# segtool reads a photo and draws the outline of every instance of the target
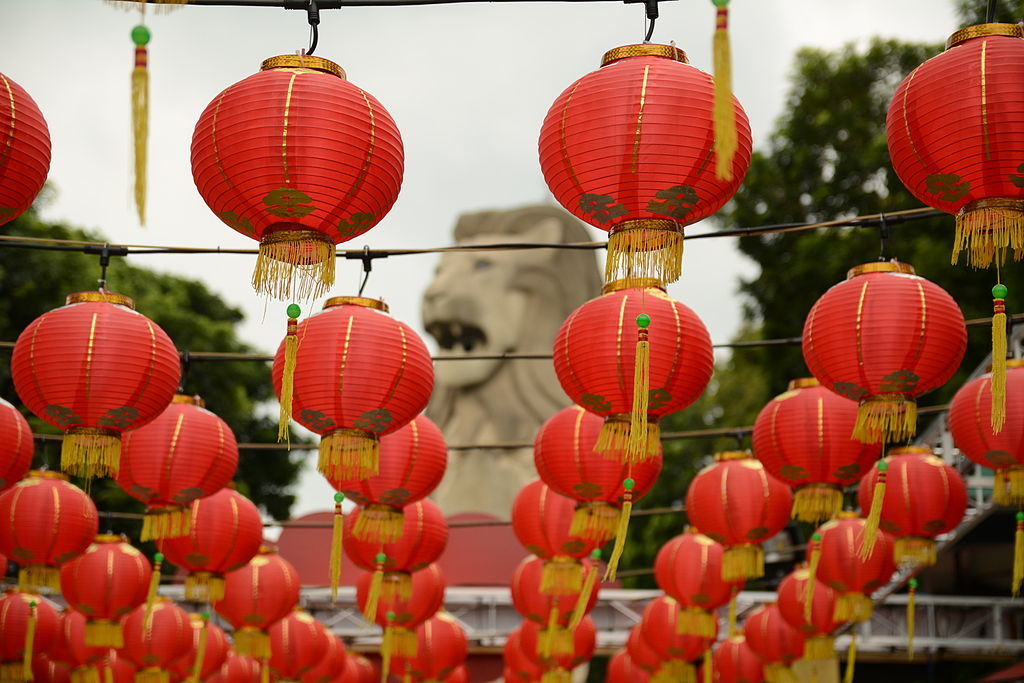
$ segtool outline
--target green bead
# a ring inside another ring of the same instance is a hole
[[[812,541],[816,542],[820,542],[822,539],[821,535],[819,533],[815,532],[811,537]]]
[[[286,311],[287,316],[294,319],[299,317],[301,314],[301,309],[299,305],[292,303],[287,306]]]
[[[205,611],[201,613],[201,618],[205,621],[209,621],[211,617],[211,613],[209,611]]]
[[[645,313],[642,313],[636,317],[636,324],[641,328],[647,328],[650,324],[651,320],[650,316]]]
[[[396,616],[395,612],[391,611],[390,611],[386,613],[386,618],[389,622],[395,620]]]
[[[729,5],[730,0],[712,0],[712,3],[717,7],[725,7]]]
[[[133,28],[131,32],[131,39],[135,45],[142,46],[147,45],[151,38],[151,34],[148,28],[143,25],[138,25]]]
[[[623,488],[627,491],[632,491],[635,486],[635,481],[631,478],[626,478],[623,482]]]
[[[345,500],[345,496],[344,494],[340,492],[336,492],[334,495],[334,499],[335,503],[339,504],[343,502]]]
[[[911,578],[908,582],[909,587],[913,589],[917,589],[918,585],[918,580],[915,578]]]
[[[378,564],[383,564],[387,562],[387,557],[385,553],[381,552],[375,556],[375,562]]]
[[[997,284],[992,287],[992,294],[993,298],[998,299],[1005,299],[1008,293],[1008,290],[1006,286],[1002,284]]]
[[[164,560],[164,555],[159,552],[154,555],[154,562],[158,564],[162,563]]]
[[[1016,515],[1016,521],[1019,522],[1024,522],[1024,512],[1017,512]]]
[[[591,551],[590,557],[594,560],[600,560],[602,555],[602,551],[599,549],[595,549]]]
[[[888,463],[884,460],[879,460],[877,464],[877,468],[879,472],[886,472],[888,468]]]
[[[35,602],[34,600],[29,602],[29,606],[34,609],[37,605],[36,600]]]

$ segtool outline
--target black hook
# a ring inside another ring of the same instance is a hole
[[[986,15],[986,23],[993,23],[995,19],[997,4],[996,0],[989,0],[988,3]]]
[[[887,260],[888,243],[890,235],[890,227],[888,222],[884,213],[879,213],[880,250],[878,260],[883,261]]]
[[[101,269],[101,274],[98,282],[100,290],[105,290],[107,282],[107,269],[110,263],[111,256],[128,256],[128,249],[125,247],[111,247],[109,243],[105,243],[101,246],[95,245],[85,245],[82,249],[85,254],[95,254],[99,256],[99,262]]]
[[[185,386],[190,368],[191,358],[190,353],[187,349],[180,353],[180,380],[178,388],[178,393],[185,393]]]
[[[744,451],[744,443],[746,434],[741,430],[737,430],[733,435],[737,442],[737,450]]]
[[[311,34],[310,45],[305,55],[313,55],[318,43],[318,27],[320,20],[319,9],[316,0],[310,0],[306,8],[307,12],[307,19],[310,26]]]
[[[644,42],[649,42],[652,38],[655,26],[655,22],[659,15],[659,11],[658,0],[644,0],[646,17],[649,22],[647,31],[645,37]]]
[[[369,275],[372,270],[372,258],[368,244],[364,246],[361,258],[364,274],[362,282],[358,291],[358,295],[362,296],[363,292],[368,280]]]

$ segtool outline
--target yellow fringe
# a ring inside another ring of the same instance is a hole
[[[270,676],[269,655],[263,658],[260,662],[260,683],[270,683]]]
[[[702,609],[693,607],[683,607],[678,611],[676,632],[680,635],[692,635],[707,638],[715,638],[716,630],[716,621],[712,614]]]
[[[650,374],[649,370],[650,358],[650,347],[648,339],[648,330],[641,328],[638,332],[638,339],[635,349],[634,376],[633,383],[632,408],[630,419],[630,429],[625,456],[626,462],[632,463],[639,462],[648,458],[647,447],[647,435]]]
[[[381,593],[381,598],[388,602],[407,602],[411,599],[412,593],[412,579],[410,573],[403,571],[384,572],[384,576]]]
[[[135,64],[131,77],[131,101],[134,145],[134,198],[140,225],[145,225],[147,170],[148,125],[149,119],[149,94],[148,51],[146,47],[135,45]]]
[[[696,667],[690,663],[679,659],[663,660],[661,666],[655,674],[651,676],[650,683],[696,683],[697,679],[697,674]]]
[[[33,680],[32,663],[35,636],[37,624],[37,603],[33,601],[29,603],[30,609],[26,627],[22,663],[22,671],[23,679],[27,681]]]
[[[18,576],[18,584],[19,590],[24,591],[36,589],[49,589],[53,591],[60,591],[60,574],[59,569],[42,565],[29,565],[24,567],[20,568]]]
[[[583,582],[583,564],[576,559],[562,556],[558,556],[544,562],[540,589],[542,593],[550,595],[579,595]]]
[[[61,470],[72,475],[87,478],[101,477],[105,476],[114,477],[118,474],[121,448],[120,434],[110,430],[81,427],[71,427],[65,433],[61,448]]]
[[[191,507],[169,507],[148,509],[144,515],[143,524],[140,540],[144,542],[152,540],[181,537],[189,535],[191,528]]]
[[[1017,519],[1014,544],[1014,558],[1012,580],[1012,588],[1011,592],[1013,597],[1018,597],[1020,594],[1021,585],[1024,580],[1024,514],[1017,512]]]
[[[854,679],[854,673],[857,650],[856,641],[856,634],[855,632],[851,634],[851,638],[847,653],[847,659],[844,677],[844,683],[853,683]]]
[[[163,557],[161,554],[156,554],[145,604],[143,627],[147,630],[151,628],[152,619],[152,615],[157,598],[158,590],[161,578],[162,563]]]
[[[717,160],[716,167],[716,177],[720,180],[730,181],[733,177],[732,168],[734,155],[738,146],[734,107],[731,89],[731,53],[728,29],[728,7],[718,6],[716,16],[716,29],[713,39],[714,84],[715,82],[713,117],[715,138],[714,145]]]
[[[882,394],[867,399],[859,405],[853,433],[853,438],[864,443],[879,443],[885,441],[896,443],[905,441],[916,434],[917,409],[915,401],[900,394]]]
[[[197,682],[201,680],[201,675],[207,647],[208,635],[208,620],[204,618],[202,628],[199,637],[199,641],[197,646],[195,659],[191,671],[191,680]]]
[[[704,650],[702,658],[703,660],[703,676],[704,680],[703,683],[712,683],[713,679],[713,661],[712,652],[710,648]]]
[[[105,660],[105,664],[103,668],[103,683],[115,683],[114,679],[113,670],[110,663],[109,655]],[[92,681],[87,677],[84,683],[92,683]]]
[[[568,670],[556,667],[556,668],[545,670],[542,675],[541,683],[572,683],[572,672]]]
[[[329,563],[329,579],[332,605],[336,600],[340,581],[343,546],[343,538],[344,520],[341,502],[336,502],[333,518],[332,535]],[[371,614],[376,615],[376,608]],[[371,615],[370,620],[374,620]]]
[[[873,492],[870,509],[863,526],[859,556],[861,560],[866,560],[872,555],[877,538],[877,534],[886,490],[887,472],[888,463],[883,459],[879,464],[879,474]]]
[[[353,530],[353,534],[356,539],[371,543],[393,543],[401,538],[404,526],[404,516],[402,511],[383,504],[369,504],[362,508],[356,520]]]
[[[993,498],[998,504],[1007,506],[1018,507],[1024,506],[1024,466],[1014,465],[995,472],[994,481],[995,481]]]
[[[555,633],[558,626],[559,610],[558,606],[554,606],[550,609],[546,627],[542,632],[539,644],[541,649],[538,654],[545,658],[550,658],[552,654],[554,646],[553,642]]]
[[[233,645],[234,649],[238,654],[245,655],[259,659],[265,659],[271,657],[270,641],[269,636],[264,632],[256,628],[250,627],[244,627],[235,631],[233,635]]]
[[[575,645],[574,640],[574,634],[572,630],[556,626],[555,628],[549,629],[545,636],[550,645],[550,651],[549,656],[560,657],[571,656],[574,652]]]
[[[908,660],[912,660],[914,656],[914,640],[916,625],[916,588],[912,585],[908,590],[908,598],[906,610],[908,656]]]
[[[623,552],[628,532],[628,526],[632,508],[632,502],[630,499],[630,493],[628,490],[620,514],[615,539],[612,551],[610,555],[604,576],[604,581],[614,581],[616,576],[619,561]]]
[[[330,479],[341,479],[348,480],[369,478],[378,474],[379,460],[379,438],[376,434],[360,430],[340,429],[323,435],[319,448],[318,470]]]
[[[373,573],[363,614],[367,621],[373,622],[376,618],[383,585],[384,573],[382,566],[378,564],[376,569]]]
[[[292,413],[293,401],[294,375],[297,359],[298,340],[297,331],[297,319],[289,318],[287,322],[287,330],[285,340],[284,364],[282,372],[279,416],[278,442],[287,439],[290,447],[290,421]]]
[[[275,232],[264,236],[261,242],[252,280],[256,293],[282,300],[309,300],[321,297],[333,286],[335,277],[335,245],[325,237],[313,231],[300,229]]]
[[[823,484],[807,485],[799,489],[795,493],[791,516],[797,520],[814,524],[830,519],[842,510],[843,494],[839,488]]]
[[[393,652],[393,656],[409,659],[416,657],[418,652],[418,642],[416,632],[408,628],[400,628],[395,628],[392,638]]]
[[[665,283],[674,282],[680,278],[682,269],[683,239],[682,227],[662,228],[662,227],[641,226],[612,230],[609,236],[605,272],[605,282],[625,280],[628,288],[642,286],[643,281],[653,278]],[[657,223],[673,223],[658,219]]]
[[[873,610],[872,600],[864,594],[856,592],[838,594],[834,610],[833,620],[837,622],[862,622],[867,621],[871,618]]]
[[[90,664],[73,669],[70,673],[70,677],[71,683],[101,683],[99,672],[95,664]]]
[[[186,578],[184,586],[185,598],[190,601],[206,603],[221,601],[224,596],[224,577],[210,572],[200,571],[189,574]]]
[[[28,680],[24,675],[22,662],[8,662],[0,664],[0,682],[6,683],[9,682],[20,682]]]
[[[755,544],[743,544],[726,548],[723,555],[722,572],[722,580],[729,582],[745,579],[759,578],[764,575],[764,557],[762,548]]]
[[[764,680],[768,683],[800,683],[792,669],[787,665],[777,662],[765,663],[764,670]]]
[[[976,268],[987,268],[999,259],[1003,259],[1008,248],[1013,249],[1014,260],[1020,260],[1024,254],[1024,215],[1018,210],[1008,207],[986,207],[969,209],[965,206],[956,216],[955,237],[951,260],[954,265],[958,263],[960,253],[967,249],[969,266]]]
[[[614,536],[618,525],[620,510],[605,501],[585,501],[577,504],[570,526],[570,536],[605,542]]]
[[[137,670],[135,677],[135,683],[170,683],[170,678],[169,671],[154,667]]]
[[[917,566],[930,566],[935,564],[937,557],[935,540],[919,537],[908,536],[895,539],[894,548],[894,558],[897,564],[903,564]]]
[[[590,597],[596,584],[599,571],[599,564],[595,561],[586,573],[582,588],[579,594],[570,619],[568,627],[571,631],[576,629],[582,621],[583,617],[586,615]]]
[[[816,542],[812,541],[812,546],[807,579],[805,583],[804,610],[804,621],[810,623],[812,612],[814,591],[816,582],[816,576],[821,554],[821,543],[820,540]]]
[[[823,660],[832,659],[835,654],[834,638],[829,635],[818,635],[806,639],[804,650],[804,658],[810,660]]]
[[[123,632],[120,622],[107,619],[98,619],[96,620],[87,620],[85,628],[85,645],[93,647],[107,647],[120,648],[124,647]]]
[[[994,314],[992,318],[992,364],[990,388],[991,392],[991,427],[993,434],[998,434],[1003,428],[1006,415],[1006,406],[1007,332],[1005,308],[1005,301],[997,298],[994,302]]]
[[[738,628],[737,624],[738,620],[738,607],[735,593],[731,598],[728,604],[727,615],[727,633],[729,638],[736,635]]]

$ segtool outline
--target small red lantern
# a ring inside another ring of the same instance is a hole
[[[544,626],[546,637],[551,640],[554,651],[567,651],[571,646],[571,632],[582,617],[591,611],[596,603],[598,593],[597,586],[593,584],[582,588],[590,590],[589,594],[581,591],[556,594],[545,594],[540,590],[543,580],[544,570],[543,561],[538,558],[526,558],[518,565],[513,575],[511,586],[512,603],[519,613],[527,619]],[[585,570],[589,570],[590,561],[584,560]],[[585,600],[581,598],[581,594],[586,596]]]
[[[691,663],[699,658],[714,642],[717,635],[717,623],[714,623],[714,632],[708,637],[681,632],[681,608],[679,603],[669,596],[660,596],[650,601],[644,611],[640,625],[642,637],[663,663],[655,676],[656,680],[696,683],[696,667]]]
[[[261,243],[252,283],[257,292],[280,298],[312,299],[321,297],[334,283],[334,245],[357,237],[379,223],[396,201],[403,175],[404,155],[401,138],[392,118],[375,98],[346,80],[344,71],[336,64],[320,57],[285,55],[264,60],[261,71],[227,88],[208,105],[196,125],[192,140],[191,164],[196,187],[212,211],[228,226]]]
[[[207,683],[260,683],[261,664],[252,657],[237,654],[234,650],[229,650],[226,658],[219,670],[207,679]]]
[[[956,264],[961,251],[968,251],[970,266],[985,267],[1003,259],[1010,248],[1018,261],[1024,254],[1024,186],[1021,180],[1020,158],[1024,150],[1021,83],[1024,79],[1022,30],[1018,24],[991,23],[963,28],[951,35],[946,44],[946,51],[920,65],[900,84],[890,104],[886,124],[889,151],[895,171],[911,193],[923,203],[956,215],[956,236],[951,260]],[[948,97],[949,92],[957,92],[957,98]]]
[[[5,681],[32,681],[32,657],[37,652],[47,652],[59,634],[57,613],[51,605],[35,593],[10,590],[0,599],[0,677]]]
[[[760,544],[781,531],[789,520],[792,498],[787,486],[770,475],[759,461],[753,458],[749,451],[730,451],[715,454],[715,462],[701,470],[690,484],[686,496],[686,509],[691,522],[702,533],[725,546],[722,565],[722,578],[726,581],[761,577],[764,573],[764,558]]]
[[[83,477],[117,475],[122,432],[138,428],[155,419],[172,400],[180,378],[179,357],[173,343],[158,325],[135,311],[134,302],[128,297],[104,291],[69,294],[65,306],[50,311],[35,319],[17,338],[11,362],[12,378],[20,400],[37,416],[65,432],[62,448],[61,469]]]
[[[136,670],[133,664],[124,657],[118,656],[118,650],[109,649],[103,668],[103,681],[109,680],[113,683],[134,683],[135,679]]]
[[[879,529],[895,535],[894,557],[897,564],[933,565],[937,559],[934,537],[954,529],[965,515],[967,500],[965,483],[959,473],[925,447],[906,447],[893,449],[866,474],[858,490],[858,501],[863,511],[878,505],[873,499],[881,494]],[[879,487],[880,478],[886,483]]]
[[[944,384],[958,368],[966,348],[966,329],[963,316],[955,300],[939,286],[915,275],[912,265],[894,262],[873,262],[850,269],[847,280],[834,286],[818,299],[807,316],[803,331],[803,356],[808,367],[823,386],[860,403],[853,437],[867,443],[904,441],[916,433],[916,398]]]
[[[755,422],[752,437],[754,453],[772,475],[795,490],[792,516],[801,521],[816,523],[829,519],[842,509],[842,488],[855,484],[880,455],[882,447],[857,441],[851,437],[856,422],[857,403],[821,386],[815,378],[801,378],[790,382],[788,390],[771,400],[760,412]]]
[[[212,495],[193,501],[190,510],[191,528],[187,536],[161,539],[157,546],[172,563],[190,572],[185,581],[185,598],[198,602],[220,601],[224,594],[224,575],[244,566],[256,555],[262,542],[263,528],[259,511],[253,503],[232,488],[224,488]]]
[[[0,398],[0,491],[9,488],[26,475],[31,465],[33,453],[33,439],[31,429],[26,419],[13,405]]]
[[[712,215],[733,196],[746,173],[752,152],[748,119],[738,101],[732,98],[737,147],[731,158],[714,151],[714,83],[711,76],[689,65],[685,53],[673,46],[646,43],[615,48],[604,54],[601,68],[576,81],[554,101],[544,121],[539,140],[540,163],[549,189],[561,205],[580,219],[610,233],[606,279],[654,277],[671,283],[681,276],[682,227]]]
[[[505,665],[505,671],[511,673],[513,678],[509,679],[506,674],[506,681],[514,680],[518,683],[528,681],[540,681],[544,673],[544,669],[540,663],[523,651],[521,644],[521,637],[522,625],[511,632],[506,639],[503,651],[503,661]]]
[[[4,74],[0,72],[0,128],[3,132],[3,143],[0,153],[0,226],[11,221],[28,209],[45,183],[50,165],[51,149],[48,127],[36,103],[23,88]]]
[[[86,616],[85,643],[91,646],[122,647],[124,643],[120,619],[145,602],[149,591],[152,568],[144,555],[125,541],[123,537],[115,535],[98,535],[83,553],[61,567],[60,576],[61,591],[68,606]]]
[[[771,683],[796,680],[789,667],[803,656],[805,638],[801,632],[785,620],[776,604],[770,603],[759,606],[744,619],[743,633],[747,645],[764,661],[764,678]]]
[[[223,630],[209,621],[209,615],[189,614],[190,648],[172,664],[172,672],[183,681],[190,680],[197,682],[206,680],[220,671],[230,650],[230,644]]]
[[[761,659],[747,643],[743,635],[733,635],[716,647],[713,656],[713,682],[718,683],[761,683],[764,679],[764,665]]]
[[[633,662],[641,669],[650,675],[656,675],[662,666],[662,660],[643,636],[641,625],[637,624],[631,630],[626,643],[626,651]]]
[[[628,651],[622,649],[610,658],[607,669],[607,683],[648,683],[650,676],[647,672],[636,664],[629,655]]]
[[[109,651],[108,647],[92,647],[86,644],[86,617],[75,610],[68,609],[58,615],[58,624],[52,647],[48,654],[54,660],[66,663],[70,668],[69,677],[76,683],[100,683],[100,668]]]
[[[32,666],[33,680],[37,683],[73,683],[71,667],[64,662],[53,659],[50,656],[42,654],[35,654],[32,659]]]
[[[876,542],[870,554],[863,558],[860,552],[860,543],[865,534],[866,521],[852,512],[843,512],[836,518],[819,527],[815,535],[821,538],[810,543],[807,552],[811,566],[816,566],[815,577],[837,592],[835,619],[842,622],[850,621],[859,622],[870,619],[872,611],[871,594],[888,582],[895,570],[893,559],[893,543],[888,534],[882,533],[877,534]],[[815,553],[820,554],[816,564],[813,558]]]
[[[397,675],[410,677],[417,681],[442,681],[447,679],[452,672],[464,662],[468,654],[468,641],[464,631],[457,621],[450,615],[442,611],[418,626],[416,630],[417,643],[417,656],[411,659],[400,659],[395,662],[394,670]]]
[[[328,634],[325,628],[304,610],[296,609],[289,614],[271,625],[269,631],[271,654],[269,661],[270,670],[280,681],[298,681],[322,661],[326,653],[328,645]]]
[[[325,652],[319,664],[302,676],[302,683],[333,683],[343,675],[347,656],[343,641],[337,636],[325,628],[325,633],[327,638]]]
[[[834,641],[831,635],[841,623],[834,618],[837,596],[829,586],[811,577],[809,570],[805,565],[799,567],[786,576],[779,585],[777,605],[780,613],[787,623],[798,630],[805,637],[804,658],[813,660],[830,659],[834,656]],[[808,580],[814,581],[814,586],[811,592],[811,607],[809,618],[806,609]]]
[[[424,415],[418,415],[405,426],[381,439],[378,473],[370,477],[343,478],[327,477],[330,484],[348,498],[362,507],[358,523],[351,529],[356,539],[389,543],[398,539],[403,531],[404,519],[401,508],[423,499],[435,489],[443,477],[447,462],[447,449],[441,430]]]
[[[396,431],[411,421],[426,407],[433,387],[433,372],[430,354],[420,337],[407,325],[390,317],[387,305],[380,301],[362,297],[334,297],[326,301],[323,311],[300,322],[296,333],[299,340],[294,368],[294,388],[291,413],[300,424],[321,436],[318,470],[333,479],[363,478],[378,474],[379,438]],[[273,382],[279,397],[287,384],[285,342],[274,355]]]
[[[679,633],[713,638],[717,631],[717,621],[715,610],[729,602],[742,588],[743,581],[726,582],[722,577],[724,546],[692,528],[685,533],[670,540],[661,547],[656,557],[654,571],[658,586],[680,605],[679,624]]]
[[[345,669],[340,679],[335,683],[377,683],[380,679],[376,668],[371,661],[361,655],[353,653],[346,657]]]
[[[229,483],[236,472],[239,454],[235,436],[229,426],[215,414],[205,409],[202,398],[177,394],[171,404],[151,423],[124,436],[122,447],[121,467],[116,478],[118,485],[127,493],[147,505],[141,536],[141,541],[186,536],[190,528],[190,507],[193,501],[214,494]]]
[[[544,644],[545,634],[542,626],[532,621],[524,621],[520,629],[520,648],[527,658],[532,658],[546,669],[541,679],[543,683],[571,683],[573,669],[591,659],[596,646],[596,628],[590,617],[584,617],[580,623],[571,633],[571,649],[564,652],[555,647]]]
[[[260,548],[258,554],[243,567],[225,575],[223,599],[213,602],[214,609],[235,628],[233,639],[236,652],[261,658],[270,656],[270,645],[266,630],[275,622],[287,616],[298,602],[300,585],[298,574],[292,565],[273,550],[265,546]]]
[[[92,500],[80,489],[67,481],[64,475],[48,471],[31,471],[27,477],[0,495],[0,552],[19,564],[19,586],[44,587],[59,591],[60,579],[57,567],[83,552],[96,536],[98,528],[98,513]]]
[[[135,678],[138,683],[169,683],[171,666],[178,658],[186,655],[192,644],[192,636],[188,613],[159,595],[149,615],[146,605],[138,607],[129,614],[123,622],[124,646],[119,649],[120,654],[137,667]]]

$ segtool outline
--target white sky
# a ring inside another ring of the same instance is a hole
[[[396,120],[405,142],[406,168],[402,191],[392,212],[369,233],[344,246],[382,248],[432,247],[449,244],[455,219],[462,212],[551,201],[537,162],[537,139],[542,119],[554,98],[575,79],[596,68],[605,49],[643,40],[643,6],[611,2],[529,2],[415,7],[350,8],[323,11],[317,54],[343,65],[351,81],[375,95]],[[257,71],[264,57],[290,53],[309,45],[305,12],[278,9],[186,7],[167,14],[146,12],[150,31],[151,122],[148,225],[141,229],[129,204],[131,151],[129,95],[133,53],[129,30],[138,23],[139,11],[123,11],[99,0],[0,0],[0,71],[29,91],[49,124],[53,153],[49,178],[58,195],[43,217],[101,231],[111,242],[252,249],[256,244],[226,227],[211,214],[192,183],[189,158],[192,130],[201,111],[220,90]],[[732,0],[731,17],[735,91],[752,123],[755,148],[763,143],[783,108],[794,51],[805,45],[832,48],[875,35],[938,43],[956,28],[951,0]],[[683,279],[668,291],[700,314],[716,343],[729,340],[741,319],[736,278],[753,272],[728,239],[688,242]],[[283,333],[284,304],[265,305],[249,288],[252,256],[137,256],[132,262],[204,280],[217,293],[248,313],[241,336],[264,351],[275,349]],[[419,300],[436,264],[435,256],[408,256],[377,261],[365,293],[389,301],[393,315],[420,330]],[[714,12],[710,0],[663,2],[653,41],[676,41],[696,67],[709,71]],[[329,507],[330,488],[310,466],[304,477],[294,515]],[[340,261],[336,294],[355,293],[362,272],[357,262]]]

